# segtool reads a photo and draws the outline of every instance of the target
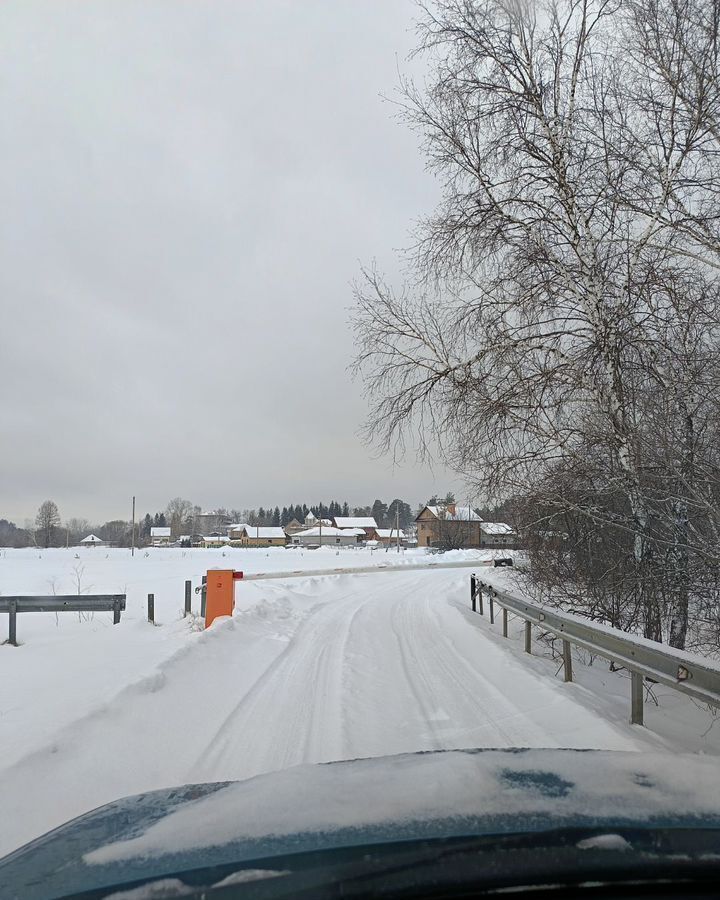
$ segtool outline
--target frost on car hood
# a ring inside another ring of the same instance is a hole
[[[164,874],[210,865],[253,860],[318,849],[418,838],[531,831],[564,826],[603,826],[642,823],[658,825],[700,824],[720,827],[720,782],[715,758],[687,755],[659,755],[612,751],[544,750],[470,750],[420,753],[336,763],[301,766],[232,783],[186,786],[127,798],[89,813],[0,860],[0,883],[19,886],[7,896],[44,896]]]

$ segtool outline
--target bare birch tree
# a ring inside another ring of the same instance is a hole
[[[556,0],[541,6],[520,0],[441,0],[421,7],[419,52],[429,57],[431,73],[425,86],[403,83],[402,116],[419,132],[430,168],[441,178],[444,198],[433,215],[420,226],[412,259],[417,278],[397,292],[373,269],[365,270],[356,288],[357,363],[373,401],[367,436],[399,451],[413,431],[423,449],[436,448],[485,495],[528,495],[583,473],[583,489],[544,496],[544,509],[568,510],[629,541],[632,596],[645,635],[660,640],[664,626],[655,570],[659,546],[678,579],[692,543],[687,513],[693,438],[698,392],[719,389],[717,365],[701,369],[683,323],[692,320],[704,355],[717,355],[718,272],[720,268],[718,220],[720,85],[717,68],[718,4],[705,0],[622,2],[618,0]],[[673,493],[665,511],[675,523],[669,531],[658,528],[658,479],[649,476],[658,463],[652,431],[643,420],[648,401],[671,418],[674,432],[685,430],[664,471],[674,473]],[[702,534],[716,518],[715,498],[702,485],[696,502],[705,504]],[[675,608],[672,641],[685,643],[683,600]],[[593,480],[613,502],[605,507],[586,492]]]

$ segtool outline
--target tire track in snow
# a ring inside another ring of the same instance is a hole
[[[342,757],[345,749],[344,732],[343,673],[345,648],[352,624],[362,605],[352,592],[322,606],[301,625],[286,649],[236,705],[212,738],[193,771],[193,777],[222,778],[241,778],[305,762],[320,762]]]
[[[472,686],[468,686],[468,680],[460,670],[465,662],[454,650],[448,653],[449,645],[441,627],[433,628],[432,602],[427,598],[413,604],[407,601],[398,603],[397,614],[402,622],[406,649],[411,655],[428,695],[435,700],[435,721],[446,721],[455,732],[489,732],[485,739],[495,746],[510,746],[513,742],[510,735],[491,711],[492,706],[482,702],[483,691],[487,683],[484,678],[478,678],[476,672],[472,672]],[[447,735],[438,745],[443,748],[465,744],[462,738],[449,739]]]

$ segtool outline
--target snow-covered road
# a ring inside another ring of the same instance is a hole
[[[177,651],[106,704],[65,727],[52,742],[0,771],[3,786],[0,854],[75,815],[121,796],[177,784],[244,778],[298,764],[431,749],[475,747],[587,747],[634,750],[657,746],[654,736],[599,716],[588,704],[583,688],[537,674],[540,661],[523,659],[467,610],[467,574],[454,571],[417,571],[398,574],[348,575],[242,585],[235,616],[202,633],[189,633]]]

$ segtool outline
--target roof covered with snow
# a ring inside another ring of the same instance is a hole
[[[438,506],[429,506],[425,507],[434,515],[439,518],[449,521],[472,521],[481,522],[482,518],[469,506],[456,506],[453,514],[448,507]]]
[[[285,539],[286,536],[283,528],[279,526],[264,526],[244,525],[244,530],[248,538],[273,539]]]
[[[81,540],[81,544],[90,544],[103,543],[103,540],[99,537],[93,534],[91,534]]]
[[[292,538],[301,537],[335,536],[356,537],[366,534],[362,528],[339,528],[331,526],[323,526],[321,530],[320,526],[294,533]]]
[[[483,522],[481,525],[481,530],[487,534],[500,535],[514,533],[512,527],[506,523],[498,522]]]
[[[368,528],[377,528],[377,523],[373,517],[334,517],[335,525],[339,528],[359,528],[363,529]]]
[[[376,531],[379,538],[398,538],[398,530],[394,528],[377,528]],[[400,539],[404,539],[405,535],[404,531],[400,528],[399,533]]]

